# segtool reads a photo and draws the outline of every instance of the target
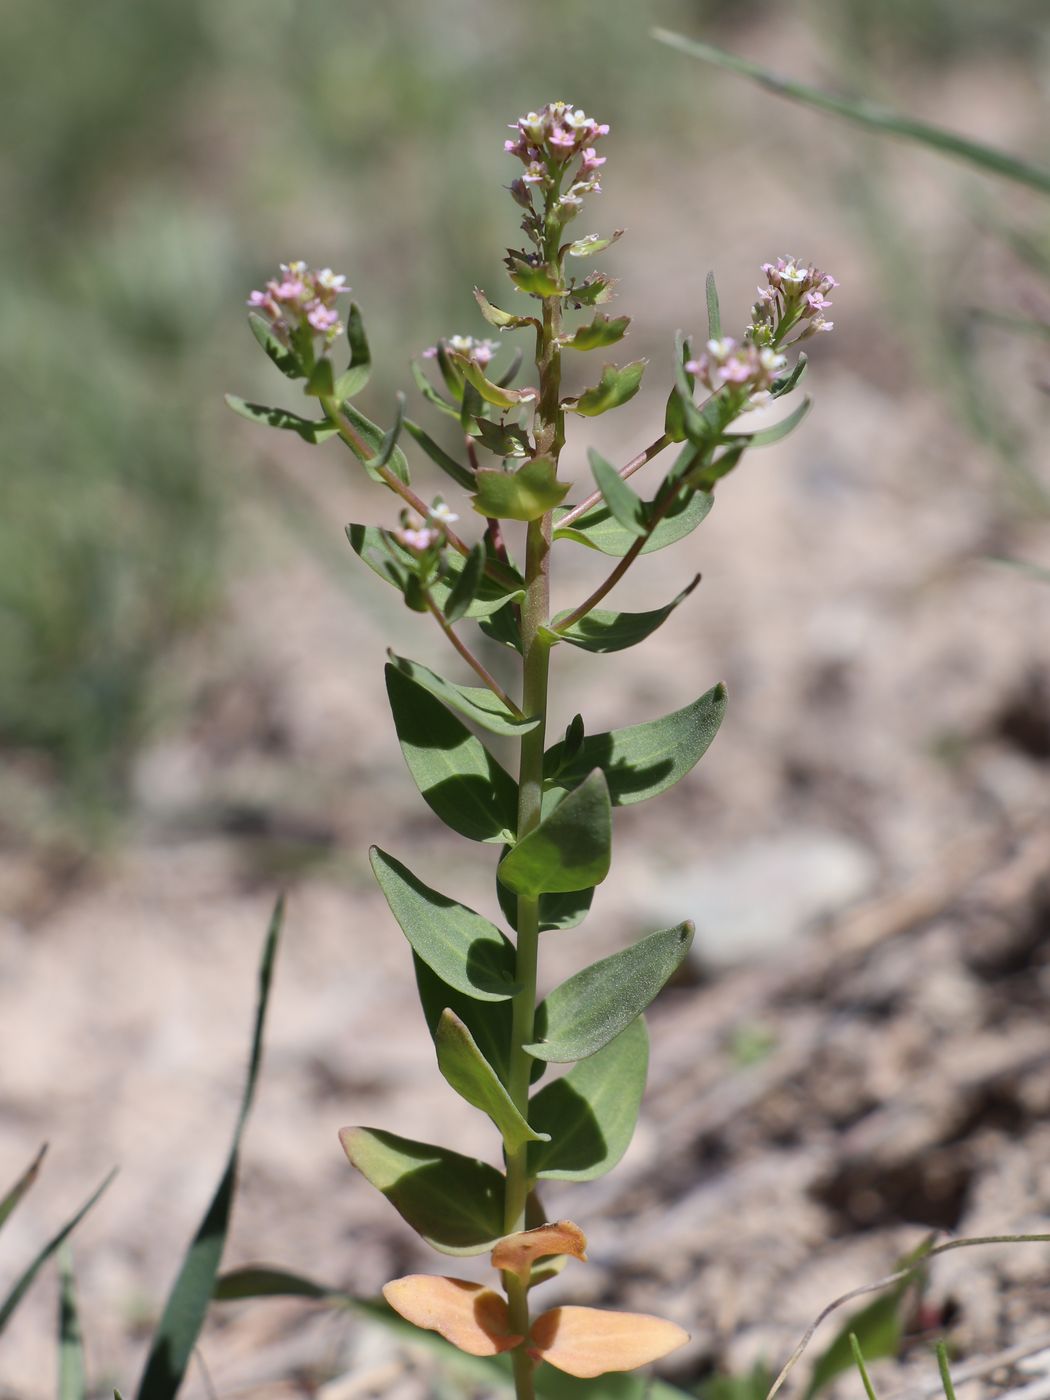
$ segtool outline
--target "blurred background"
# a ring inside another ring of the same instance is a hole
[[[591,730],[657,716],[725,680],[730,717],[698,772],[651,810],[619,813],[617,865],[584,932],[550,944],[550,980],[651,927],[689,916],[699,924],[694,967],[654,1023],[654,1106],[625,1166],[633,1197],[592,1197],[629,1265],[595,1269],[602,1299],[676,1303],[695,1336],[678,1381],[779,1357],[833,1292],[882,1273],[918,1228],[1042,1218],[1050,1181],[1019,1182],[1045,1149],[1045,1067],[1047,762],[1050,758],[1050,587],[1003,560],[1050,566],[1047,339],[1015,324],[1049,317],[1050,205],[1035,193],[786,103],[651,40],[651,24],[677,29],[818,85],[867,96],[1045,165],[1050,44],[1044,0],[856,0],[507,3],[327,0],[101,0],[89,7],[39,0],[0,15],[0,73],[9,142],[0,162],[6,290],[0,336],[4,503],[0,526],[0,1172],[12,1180],[42,1139],[53,1143],[47,1177],[3,1235],[3,1280],[114,1161],[123,1173],[77,1240],[91,1372],[99,1388],[131,1385],[148,1327],[226,1151],[250,1016],[254,960],[275,889],[292,888],[266,1078],[249,1141],[233,1261],[265,1255],[364,1293],[423,1258],[395,1216],[345,1167],[334,1131],[359,1118],[415,1136],[444,1135],[486,1156],[493,1145],[436,1077],[400,939],[369,882],[365,847],[374,839],[466,902],[494,913],[489,878],[419,802],[397,752],[380,676],[385,646],[453,673],[440,642],[358,563],[342,537],[347,520],[393,521],[393,506],[334,444],[314,449],[233,418],[222,392],[300,408],[246,331],[245,296],[290,257],[346,273],[365,314],[377,370],[360,407],[385,426],[414,355],[441,335],[485,333],[471,288],[507,304],[501,253],[519,238],[503,132],[519,113],[564,96],[612,126],[594,231],[628,230],[602,264],[622,279],[615,310],[634,315],[629,357],[650,357],[642,395],[570,442],[565,474],[585,480],[586,443],[623,462],[659,433],[677,328],[702,335],[704,275],[715,269],[727,331],[744,327],[762,261],[790,253],[836,274],[835,331],[811,348],[815,411],[794,438],[749,459],[687,545],[648,559],[618,605],[656,606],[700,568],[703,586],[649,644],[621,659],[557,654],[556,723],[582,709]],[[206,1351],[230,1393],[308,1395],[333,1377],[394,1365],[389,1393],[415,1383],[365,1330],[272,1306],[231,1314]],[[1045,1304],[1050,1272],[1014,1278],[1008,1260],[966,1313],[967,1275],[942,1284],[974,1344],[991,1345]],[[0,1394],[34,1400],[53,1391],[50,1283],[42,1284],[3,1340]],[[597,574],[591,559],[567,558],[565,602]],[[677,1273],[660,1256],[658,1219],[676,1219]],[[717,1182],[748,1186],[731,1233]],[[921,1083],[908,1128],[878,1116]],[[958,1086],[956,1045],[987,1047]],[[742,1093],[750,1124],[718,1103]]]

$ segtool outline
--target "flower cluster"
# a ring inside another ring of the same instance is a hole
[[[749,339],[764,345],[780,344],[787,333],[797,325],[801,325],[801,331],[792,344],[818,333],[832,331],[833,323],[825,318],[824,312],[831,304],[826,294],[840,284],[835,278],[811,265],[804,265],[788,256],[762,266],[768,286],[758,288],[758,298],[752,310],[752,323],[748,328]]]
[[[336,297],[350,291],[344,275],[336,274],[329,268],[313,271],[302,260],[280,265],[280,277],[269,280],[263,290],[253,290],[248,300],[249,306],[265,314],[280,339],[287,344],[295,333],[305,333],[310,338],[318,334],[323,335],[325,345],[331,344],[344,328],[334,304]]]
[[[606,158],[598,155],[593,143],[610,131],[608,124],[601,124],[567,102],[553,102],[538,112],[530,112],[511,126],[517,137],[504,141],[504,151],[518,157],[526,167],[523,175],[513,182],[511,190],[517,202],[531,208],[531,189],[556,192],[555,205],[565,219],[570,217],[581,207],[584,194],[600,192],[601,186],[597,173]],[[578,156],[580,162],[565,192],[561,188],[568,164]]]
[[[770,346],[746,342],[741,344],[729,336],[708,341],[702,354],[697,358],[688,362],[685,367],[689,373],[695,374],[702,384],[713,392],[727,386],[748,393],[748,406],[756,406],[766,398],[773,383],[786,364],[786,356]]]
[[[481,368],[485,368],[489,363],[500,346],[499,341],[488,339],[478,339],[469,335],[454,335],[442,342],[445,348],[465,356]],[[422,353],[424,358],[432,359],[438,357],[438,344],[425,349]]]

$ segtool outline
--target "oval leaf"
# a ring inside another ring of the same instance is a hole
[[[375,480],[382,481],[382,477],[378,474],[378,464],[387,465],[403,483],[408,484],[410,478],[407,460],[401,448],[395,445],[400,429],[400,418],[403,408],[403,401],[399,397],[398,412],[399,418],[392,430],[393,438],[386,434],[374,423],[362,414],[350,403],[343,403],[340,412],[372,451],[369,459],[360,459],[369,475]]]
[[[477,1047],[505,1086],[510,1083],[510,1049],[512,1041],[512,1005],[510,1001],[480,1001],[455,989],[441,979],[417,954],[412,954],[419,998],[431,1036],[435,1038],[444,1010],[451,1010],[467,1028]],[[534,1060],[531,1080],[534,1084],[545,1071],[545,1064]],[[545,1015],[538,1008],[534,1032],[541,1035],[545,1026]]]
[[[497,696],[486,687],[468,687],[454,684],[418,663],[398,656],[390,651],[390,664],[417,685],[423,688],[447,705],[463,714],[474,723],[496,734],[511,736],[523,733],[535,728],[539,719],[518,719]]]
[[[574,399],[566,400],[564,405],[582,416],[595,416],[618,407],[627,402],[637,394],[648,360],[641,359],[621,367],[611,364],[605,365],[598,385]]]
[[[463,376],[473,387],[484,401],[502,409],[511,408],[525,402],[529,402],[538,398],[538,392],[533,388],[529,387],[519,390],[504,387],[488,380],[477,363],[468,356],[454,353],[449,357]]]
[[[342,1129],[338,1137],[349,1160],[386,1198],[419,1235],[442,1253],[471,1256],[491,1250],[503,1234],[504,1177],[488,1164],[445,1149],[363,1127]]]
[[[596,767],[605,773],[613,806],[630,805],[660,794],[686,775],[707,751],[724,717],[728,699],[724,685],[719,684],[689,705],[657,720],[585,737],[571,758],[566,758],[564,741],[552,746],[544,759],[549,786],[571,789]]]
[[[389,663],[385,669],[388,696],[403,756],[422,796],[437,816],[455,831],[471,840],[503,843],[513,838],[517,817],[517,784],[470,731],[432,694]]]
[[[564,348],[583,351],[606,347],[623,339],[631,320],[629,316],[611,318],[602,313],[597,313],[591,322],[578,327],[573,334],[561,337],[560,342]]]
[[[248,402],[234,395],[225,394],[225,401],[230,408],[241,417],[264,426],[296,432],[306,443],[317,444],[339,434],[337,428],[326,420],[310,420],[283,409]]]
[[[591,1180],[606,1174],[620,1161],[632,1138],[645,1085],[648,1066],[648,1036],[643,1018],[638,1016],[604,1048],[575,1065],[567,1074],[544,1088],[530,1102],[529,1115],[535,1129],[549,1134],[550,1142],[533,1145],[529,1151],[529,1175],[542,1179]]]
[[[637,613],[618,613],[596,608],[565,630],[559,629],[559,619],[555,617],[550,632],[551,637],[594,653],[609,653],[629,648],[648,638],[694,590],[701,578],[698,574],[691,583],[666,606],[654,610]],[[563,617],[571,615],[564,612]]]
[[[684,960],[693,938],[694,926],[689,922],[649,935],[632,946],[590,965],[553,990],[542,1005],[546,1015],[546,1029],[541,1040],[525,1046],[530,1055],[547,1062],[568,1063],[588,1058],[610,1043],[648,1006]]]
[[[538,519],[561,503],[570,488],[570,484],[557,481],[555,464],[549,456],[531,460],[514,473],[484,467],[475,474],[477,493],[472,500],[473,508],[485,517],[526,521]]]
[[[511,891],[530,898],[545,893],[562,893],[588,889],[604,880],[609,870],[611,854],[611,815],[608,788],[603,774],[597,769],[575,789],[533,830],[508,852],[499,866],[498,879]]]
[[[509,1151],[514,1151],[524,1143],[543,1140],[544,1135],[534,1132],[515,1106],[502,1082],[477,1045],[464,1022],[451,1009],[444,1009],[434,1035],[439,1069],[448,1083],[464,1100],[488,1116],[500,1132]]]
[[[511,1335],[507,1303],[499,1294],[482,1285],[452,1278],[424,1275],[410,1275],[386,1284],[381,1291],[391,1309],[418,1327],[437,1332],[454,1346],[474,1356],[492,1356],[513,1348],[522,1341],[521,1335]]]
[[[554,526],[554,539],[570,539],[613,557],[623,557],[636,542],[636,536],[618,523],[605,503],[580,516],[570,527],[559,527],[556,514]],[[706,518],[714,502],[714,495],[698,491],[681,495],[679,502],[655,527],[639,553],[646,554],[668,547],[689,534]]]
[[[675,1323],[650,1315],[565,1305],[545,1312],[531,1328],[529,1353],[576,1378],[593,1378],[611,1371],[628,1371],[663,1357],[689,1341],[689,1334]]]
[[[371,866],[393,915],[416,953],[449,985],[479,1000],[496,1001],[512,997],[520,989],[514,980],[514,950],[506,938],[481,915],[427,887],[400,863],[374,846],[370,852]]]
[[[268,321],[257,313],[249,312],[248,318],[250,327],[257,341],[277,368],[288,377],[294,379],[305,378],[305,372],[297,354],[277,337]]]

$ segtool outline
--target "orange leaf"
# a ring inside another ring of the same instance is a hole
[[[448,1277],[421,1275],[410,1275],[387,1284],[382,1291],[387,1303],[405,1319],[422,1328],[436,1331],[455,1346],[474,1356],[491,1356],[511,1349],[523,1341],[520,1336],[510,1335],[507,1304],[501,1296],[482,1285]]]
[[[501,1240],[492,1251],[492,1263],[495,1268],[513,1272],[523,1278],[527,1277],[535,1260],[545,1257],[567,1255],[585,1262],[586,1239],[581,1229],[571,1221],[563,1220],[510,1235]]]
[[[664,1356],[686,1342],[690,1335],[675,1323],[646,1314],[627,1313],[573,1306],[553,1308],[541,1316],[532,1327],[530,1353],[537,1360],[545,1360],[560,1370],[579,1378],[592,1378],[611,1371],[628,1371]]]

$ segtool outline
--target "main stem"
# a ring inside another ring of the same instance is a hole
[[[550,615],[550,561],[552,513],[527,526],[525,570],[526,595],[521,608],[523,663],[522,709],[528,717],[540,719],[538,725],[521,737],[517,834],[519,841],[541,822],[550,647],[541,632]],[[522,990],[514,997],[508,1090],[518,1110],[527,1118],[532,1059],[523,1047],[534,1039],[540,918],[539,897],[518,896],[516,978]],[[560,358],[561,302],[558,297],[544,298],[542,326],[538,334],[537,360],[540,378],[540,397],[535,434],[537,454],[552,456],[556,466],[563,441],[563,416],[560,404]],[[529,1189],[527,1143],[506,1154],[505,1233],[526,1229],[526,1206]],[[504,1272],[512,1332],[528,1338],[530,1323],[527,1286],[516,1274]],[[526,1341],[513,1352],[516,1400],[534,1400],[533,1365]],[[548,257],[556,258],[558,228],[548,237]]]

